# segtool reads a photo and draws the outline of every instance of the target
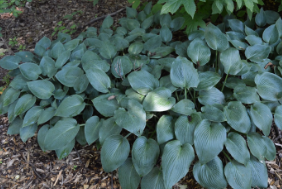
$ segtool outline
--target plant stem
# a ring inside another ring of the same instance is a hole
[[[177,91],[175,91],[176,96],[177,100],[178,101],[179,101],[179,97]]]
[[[228,154],[224,151],[222,151],[223,153],[227,158],[231,163],[231,159]]]
[[[79,124],[78,126],[80,127],[81,126],[85,126],[85,124]]]
[[[221,91],[221,93],[224,89],[227,79],[229,74],[227,74],[224,81]]]
[[[215,62],[216,66],[215,64],[216,74],[218,71],[218,51],[216,51],[216,64]]]
[[[125,137],[125,138],[129,137],[132,133],[128,133]]]
[[[185,87],[185,91],[184,94],[185,92],[184,96],[185,94],[185,99],[187,99],[187,89]]]

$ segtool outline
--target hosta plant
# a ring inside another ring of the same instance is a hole
[[[252,22],[242,22],[234,18],[225,20],[218,26],[211,24],[190,34],[184,41],[178,41],[178,36],[173,33],[181,28],[185,20],[180,17],[172,19],[170,15],[151,14],[151,2],[139,14],[135,9],[127,8],[127,17],[119,20],[120,25],[114,32],[111,28],[113,23],[112,17],[107,17],[99,30],[91,27],[75,39],[71,39],[69,35],[60,33],[57,40],[52,41],[45,37],[36,44],[34,53],[22,51],[13,56],[6,56],[0,62],[1,67],[9,70],[14,79],[1,96],[1,114],[8,113],[9,123],[8,134],[19,134],[24,143],[38,131],[37,138],[39,145],[43,151],[55,150],[58,158],[64,158],[70,153],[76,143],[101,146],[101,160],[103,168],[107,173],[118,169],[119,181],[123,189],[136,189],[140,184],[142,189],[169,189],[190,171],[198,183],[206,188],[225,188],[229,185],[236,189],[245,189],[253,187],[263,188],[267,187],[267,170],[264,159],[271,160],[275,159],[276,153],[274,143],[268,138],[273,119],[277,126],[282,130],[282,80],[281,76],[282,56],[282,21],[277,13],[270,11],[260,11]]]

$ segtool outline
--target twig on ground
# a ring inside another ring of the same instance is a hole
[[[81,26],[79,26],[79,29],[85,28],[87,26],[97,21],[107,17],[108,16],[113,16],[125,10],[125,8],[123,8],[119,10],[110,14],[105,15],[91,20],[87,23]]]

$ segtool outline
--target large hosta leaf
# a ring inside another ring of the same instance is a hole
[[[181,57],[177,57],[172,63],[170,74],[171,81],[174,86],[184,88],[197,87],[199,83],[199,77],[197,71],[194,67],[192,62],[190,62],[187,58]]]
[[[129,158],[124,162],[125,163],[121,165],[118,170],[119,180],[120,184],[123,189],[137,189],[139,185],[141,178],[136,171],[133,165],[132,161],[133,160]]]
[[[165,188],[164,183],[162,171],[157,167],[155,167],[152,171],[142,178],[141,185],[141,189],[163,189]]]
[[[151,139],[147,139],[146,137],[142,136],[138,138],[137,138],[134,143],[132,147],[132,159],[135,169],[140,176],[142,177],[148,174],[153,168],[156,163],[160,153],[159,145],[155,140]]]
[[[215,105],[211,106],[212,105],[208,105],[201,107],[202,115],[202,117],[205,119],[207,119],[211,121],[218,122],[222,122],[226,121],[226,118],[223,111],[223,106],[219,105]]]
[[[73,95],[64,99],[59,106],[55,114],[56,116],[65,117],[73,117],[81,113],[82,111],[85,107],[84,99],[79,95]]]
[[[257,160],[254,156],[251,156],[250,163],[251,168],[252,182],[251,186],[254,187],[263,188],[267,188],[268,184],[268,179],[267,166],[266,168],[265,162],[261,162]]]
[[[158,143],[161,144],[173,139],[174,137],[173,126],[172,122],[173,116],[163,115],[159,120],[156,126],[157,138]]]
[[[119,106],[114,93],[109,94],[101,95],[97,97],[92,100],[94,106],[99,113],[106,117],[110,117],[114,115],[115,110],[117,110]]]
[[[42,72],[40,68],[37,64],[33,63],[24,63],[19,66],[21,73],[26,79],[31,80],[36,80]]]
[[[55,87],[52,82],[45,80],[39,80],[35,81],[27,82],[27,85],[29,89],[37,98],[42,99],[48,99],[52,96],[53,92],[55,89]]]
[[[271,127],[273,118],[272,115],[272,114],[268,106],[262,103],[258,102],[251,106],[250,115],[251,118],[255,125],[260,129],[261,129],[264,134],[264,135],[268,136],[270,132]]]
[[[37,123],[39,125],[44,123],[48,121],[55,115],[56,109],[52,107],[50,107],[46,109],[42,112],[38,118]]]
[[[144,129],[146,125],[146,113],[143,109],[143,107],[138,101],[131,99],[123,99],[120,104],[122,108],[118,108],[114,113],[114,117],[117,124],[121,127],[138,136],[142,134]]]
[[[115,56],[117,52],[115,46],[113,45],[108,41],[103,41],[101,47],[99,48],[99,52],[103,58],[104,57],[106,59],[111,59]]]
[[[75,139],[72,140],[72,141],[67,144],[63,147],[59,149],[55,150],[56,154],[59,160],[60,159],[66,158],[73,149],[75,145]]]
[[[194,90],[207,90],[212,88],[213,87],[220,81],[221,77],[218,73],[210,71],[205,71],[207,72],[200,72],[199,75],[199,79],[200,81],[196,89]]]
[[[277,127],[281,130],[282,130],[282,105],[278,106],[277,106],[275,110],[274,119],[274,121]]]
[[[4,94],[2,94],[1,99],[2,97],[1,101],[3,102],[3,107],[5,107],[11,104],[17,100],[20,95],[21,92],[13,88],[10,88],[6,89],[6,90]]]
[[[208,45],[211,49],[220,51],[221,52],[227,49],[229,45],[226,35],[222,33],[220,29],[212,24],[211,23],[206,27],[205,32],[205,39]]]
[[[21,62],[21,58],[18,56],[7,56],[3,57],[0,61],[0,66],[5,69],[9,70],[13,70],[17,68],[18,68],[19,63]]]
[[[112,135],[117,135],[121,132],[122,128],[117,125],[114,118],[112,116],[111,118],[101,121],[103,120],[99,121],[102,122],[102,125],[99,130],[99,141],[102,145],[103,143],[107,137],[111,136]]]
[[[22,126],[23,120],[18,117],[17,117],[13,120],[12,124],[11,122],[8,128],[7,134],[11,135],[15,135],[20,133],[20,130]]]
[[[270,46],[266,45],[262,45],[256,44],[257,45],[247,47],[245,53],[246,58],[254,62],[262,62],[260,61],[268,57],[269,54],[271,50]]]
[[[15,116],[19,115],[26,112],[28,110],[34,105],[36,101],[36,97],[31,95],[32,94],[26,94],[22,96],[18,99],[18,100],[15,107],[14,112]]]
[[[145,95],[149,92],[153,90],[159,86],[159,84],[158,80],[154,78],[154,76],[145,70],[140,70],[142,71],[135,71],[129,74],[128,76],[128,80],[132,88],[138,92],[139,93]]]
[[[56,123],[55,126],[48,130],[47,135],[46,133],[45,142],[44,140],[46,150],[56,150],[62,148],[73,140],[77,134],[80,128],[77,124],[76,120],[71,118],[64,118]]]
[[[107,72],[110,68],[110,66],[106,60],[102,60],[99,55],[89,50],[83,54],[83,55],[81,59],[81,63],[84,70],[86,71],[91,68],[93,67],[94,68],[100,69],[105,72]]]
[[[39,117],[43,111],[43,108],[40,106],[35,106],[33,107],[29,110],[27,112],[24,118],[22,127],[25,127],[33,124],[36,123]]]
[[[265,136],[263,136],[264,144],[266,148],[265,158],[270,161],[273,161],[275,159],[276,155],[276,148],[272,140],[269,138]]]
[[[264,41],[270,44],[272,44],[276,43],[279,38],[279,33],[276,27],[275,28],[275,24],[272,25],[268,27],[264,30],[263,35],[262,37]]]
[[[234,129],[237,131],[244,133],[248,133],[251,127],[251,122],[246,110],[245,106],[240,102],[238,101],[232,101],[228,103],[228,105],[224,108],[224,112],[227,119],[227,123]]]
[[[187,51],[188,56],[190,57],[193,62],[194,63],[198,65],[202,66],[209,62],[211,54],[210,48],[208,47],[204,41],[199,38],[195,38],[189,45]]]
[[[85,137],[88,144],[90,145],[94,142],[99,138],[99,129],[101,128],[102,124],[102,123],[103,122],[99,121],[99,117],[97,116],[93,116],[91,117],[86,121],[84,129],[85,133]]]
[[[255,77],[255,82],[257,86],[257,90],[259,94],[263,99],[271,101],[276,101],[281,98],[277,95],[282,92],[282,78],[272,73],[266,72],[264,72],[264,73]]]
[[[187,115],[191,115],[195,110],[195,106],[193,102],[191,100],[187,99],[182,99],[184,100],[180,100],[179,102],[175,104],[171,110],[180,114]]]
[[[248,145],[252,154],[261,161],[264,161],[266,149],[266,146],[264,144],[264,140],[260,134],[254,132],[249,134],[248,135],[247,137]]]
[[[220,54],[220,61],[224,68],[224,71],[226,74],[235,75],[241,71],[242,67],[241,59],[239,53],[240,52],[236,49],[231,47],[224,51]]]
[[[91,68],[91,69],[86,70],[86,75],[91,85],[98,91],[103,93],[107,93],[109,90],[107,89],[111,87],[111,81],[108,75],[103,71],[99,69],[95,68]]]
[[[116,56],[111,66],[111,73],[117,78],[124,78],[126,74],[130,72],[131,71],[133,67],[132,63],[129,58],[130,57],[124,56]]]
[[[257,91],[255,87],[251,87],[244,85],[237,85],[234,89],[234,94],[233,94],[236,99],[241,102],[245,104],[251,104],[257,102],[261,101],[260,100],[259,95],[258,97]]]
[[[73,87],[75,83],[78,79],[80,76],[84,74],[83,70],[81,68],[72,66],[67,66],[69,67],[65,67],[58,72],[57,73],[55,76],[59,81],[59,82],[68,87]]]
[[[166,144],[162,155],[162,160],[161,165],[163,170],[163,174],[164,184],[166,188],[170,188],[188,173],[191,162],[194,160],[195,156],[193,148],[189,143],[181,144],[181,142],[177,140],[175,140]]]
[[[225,143],[225,146],[228,151],[236,161],[245,165],[247,165],[247,164],[250,159],[250,154],[248,149],[246,143],[245,139],[239,134],[234,132],[230,132]]]
[[[172,108],[175,103],[175,98],[171,97],[171,90],[168,89],[163,87],[160,87],[148,93],[143,102],[143,106],[146,112],[147,111],[154,111],[159,112],[166,111]]]
[[[42,71],[42,75],[47,76],[50,78],[54,76],[56,74],[57,70],[57,68],[55,66],[55,61],[51,58],[47,56],[45,56],[41,59],[40,63],[39,67],[40,67]]]
[[[38,132],[37,139],[39,145],[42,151],[44,152],[46,151],[45,147],[45,143],[44,143],[46,135],[48,131],[50,126],[46,124],[47,125],[44,125],[40,128]]]
[[[203,164],[199,162],[196,163],[193,168],[193,173],[194,177],[199,184],[204,187],[208,189],[219,189],[226,188],[227,184],[227,183],[224,176],[223,169],[223,165],[221,160],[216,156],[214,159],[205,164]]]
[[[37,124],[32,124],[34,125],[30,125],[26,127],[22,127],[20,130],[20,134],[21,140],[25,143],[27,140],[35,135],[35,131],[36,132],[38,127]]]
[[[224,144],[226,140],[226,130],[224,126],[219,123],[213,123],[205,119],[204,118],[198,125],[195,130],[194,135],[194,139],[195,149],[201,164],[207,163],[213,159],[223,150]]]
[[[251,177],[252,177],[250,173],[251,171],[251,167],[248,162],[247,166],[246,164],[245,166],[241,164],[234,160],[230,161],[232,162],[227,163],[224,169],[224,173],[229,184],[232,188],[237,189],[247,189],[251,188]]]
[[[101,160],[103,168],[105,172],[111,172],[113,171],[122,165],[126,160],[129,154],[130,150],[130,145],[127,139],[120,135],[111,135],[113,136],[109,136],[104,142],[101,151]]]
[[[205,90],[201,90],[199,93],[199,95],[198,99],[201,104],[206,105],[225,104],[225,97],[223,93],[221,91],[214,87],[210,88],[212,89]]]
[[[181,116],[176,120],[175,125],[174,131],[175,133],[176,139],[178,139],[182,144],[189,143],[192,145],[194,144],[194,132],[196,127],[201,120],[201,115],[198,113],[194,113],[189,116]]]

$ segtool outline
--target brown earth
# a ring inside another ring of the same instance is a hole
[[[18,135],[14,136],[7,135],[8,121],[7,116],[0,116],[0,189],[35,188],[63,188],[102,189],[121,188],[118,181],[118,176],[116,172],[110,173],[103,172],[100,160],[100,151],[94,146],[81,146],[77,144],[74,151],[66,158],[62,160],[58,160],[54,152],[42,152],[36,141],[36,136],[23,143]],[[4,14],[0,15],[0,26],[2,30],[3,37],[0,41],[0,52],[6,50],[5,55],[13,54],[19,50],[20,45],[26,45],[25,50],[33,51],[36,42],[44,36],[54,40],[56,38],[51,36],[58,22],[63,21],[64,26],[69,27],[75,23],[80,25],[84,25],[93,19],[115,12],[123,8],[128,4],[126,0],[100,0],[97,6],[93,7],[92,2],[85,0],[36,0],[22,8],[23,12],[20,17],[16,18],[9,14]],[[269,178],[269,188],[274,189],[282,188],[282,170],[281,166],[282,150],[281,131],[273,126],[270,138],[275,142],[277,149],[277,155],[275,160],[267,163]],[[190,170],[186,177],[173,187],[175,188],[201,188],[194,179]],[[8,45],[8,40],[14,38],[15,36],[18,44],[12,47]],[[82,14],[75,14],[72,20],[64,19],[64,17],[78,11],[82,11]],[[113,16],[115,21],[120,18],[125,16],[125,10]],[[0,67],[0,82],[8,72]],[[102,20],[101,20],[87,26],[100,27]],[[80,32],[87,28],[83,28],[72,34],[72,37],[76,37]],[[0,85],[4,85],[4,81]]]

